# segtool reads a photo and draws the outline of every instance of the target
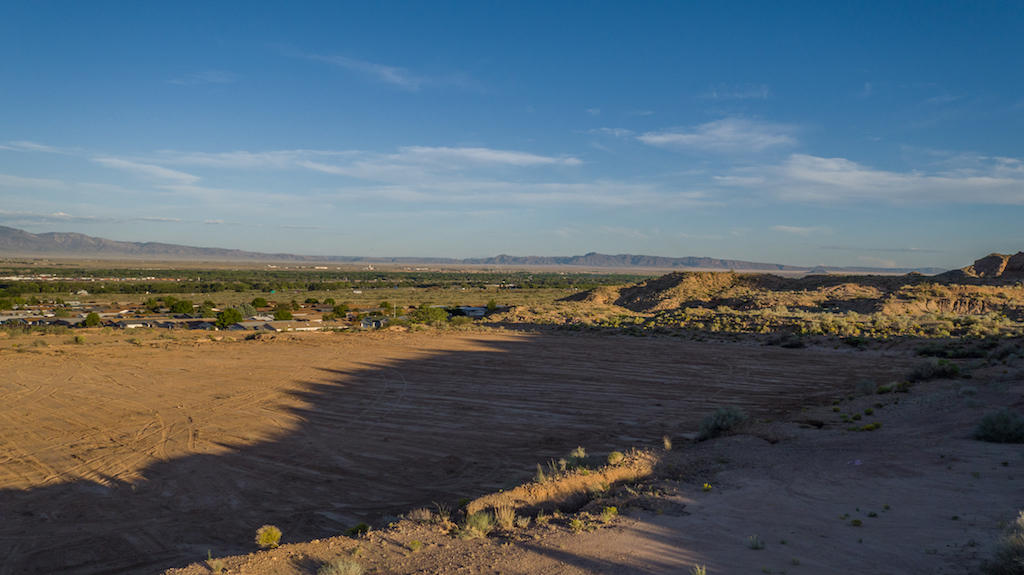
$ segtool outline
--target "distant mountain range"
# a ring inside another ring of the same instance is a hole
[[[887,274],[916,272],[930,275],[946,271],[938,268],[886,268],[821,266],[807,267],[704,257],[670,257],[624,254],[613,255],[594,253],[572,256],[521,256],[501,255],[485,258],[370,257],[352,256],[311,256],[281,253],[268,253],[218,248],[200,247],[154,242],[124,242],[75,233],[53,232],[35,234],[14,228],[0,226],[0,256],[33,256],[186,260],[367,263],[424,264],[543,267],[574,267],[628,269],[688,269],[807,273],[883,273]]]

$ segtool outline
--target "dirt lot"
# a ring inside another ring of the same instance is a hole
[[[151,336],[130,344],[123,336],[86,332],[84,344],[67,343],[68,336],[28,336],[0,341],[0,574],[154,572],[205,557],[250,552],[255,528],[268,522],[280,526],[289,542],[332,536],[362,520],[372,521],[435,501],[454,501],[511,486],[530,477],[537,462],[560,456],[580,443],[593,452],[660,443],[662,434],[678,436],[695,430],[701,418],[719,404],[738,404],[759,417],[772,417],[804,404],[847,394],[859,380],[891,381],[905,373],[912,360],[878,351],[787,349],[735,343],[697,343],[678,339],[572,335],[392,333],[287,335],[258,341],[212,341],[183,335],[172,341]]]

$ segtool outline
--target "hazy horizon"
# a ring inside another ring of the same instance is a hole
[[[647,2],[634,4],[458,3],[351,5],[312,3],[296,6],[243,2],[152,4],[118,2],[67,4],[12,2],[0,7],[0,69],[5,81],[0,97],[0,224],[34,232],[75,232],[112,239],[299,254],[410,257],[566,256],[589,253],[694,256],[801,265],[959,268],[986,254],[1024,250],[1024,74],[1015,60],[1024,50],[1024,5],[902,2],[853,5],[733,3],[699,5]]]

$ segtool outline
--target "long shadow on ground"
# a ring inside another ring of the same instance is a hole
[[[216,556],[252,552],[255,528],[271,522],[283,529],[285,543],[336,535],[360,521],[370,522],[422,505],[480,495],[527,480],[537,462],[563,455],[580,443],[594,452],[660,442],[661,435],[693,430],[702,416],[721,403],[739,404],[756,414],[767,414],[828,397],[864,377],[887,376],[892,368],[857,354],[684,342],[676,339],[545,335],[486,341],[487,351],[443,352],[412,360],[324,371],[322,381],[308,382],[307,390],[296,394],[305,406],[292,411],[301,423],[271,440],[236,447],[221,455],[198,454],[155,463],[143,470],[144,480],[133,483],[77,481],[27,490],[0,490],[0,574],[59,573],[150,573],[204,559],[209,549]]]

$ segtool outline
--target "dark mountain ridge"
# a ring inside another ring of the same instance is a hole
[[[933,268],[851,268],[824,266],[808,267],[705,257],[672,257],[626,254],[607,255],[594,252],[572,256],[515,256],[503,254],[485,258],[465,258],[326,256],[313,256],[282,253],[269,253],[209,247],[198,247],[156,242],[126,242],[68,232],[51,232],[36,234],[0,225],[0,255],[11,256],[89,257],[102,258],[157,258],[175,260],[195,259],[221,261],[256,261],[425,264],[514,266],[563,266],[567,267],[728,270],[759,272],[808,272],[883,273],[887,274],[915,272],[933,274],[944,270]]]

